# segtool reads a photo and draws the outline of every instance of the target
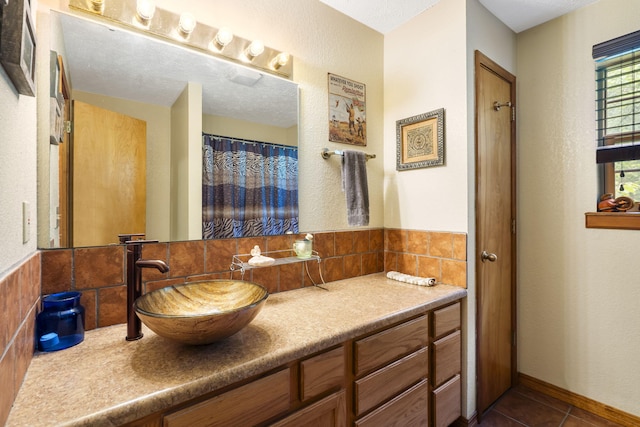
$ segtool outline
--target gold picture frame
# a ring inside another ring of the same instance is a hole
[[[397,157],[397,163],[396,168],[398,171],[444,165],[444,109],[442,108],[430,112],[396,121]]]

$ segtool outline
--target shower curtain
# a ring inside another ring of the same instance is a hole
[[[203,134],[203,239],[212,239],[285,234],[289,231],[298,234],[298,192],[297,187],[298,165],[297,147],[284,146],[254,141],[241,140],[213,135]]]

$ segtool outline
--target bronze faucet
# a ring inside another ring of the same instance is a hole
[[[169,271],[169,267],[163,260],[149,260],[141,259],[142,244],[147,243],[157,243],[157,240],[130,240],[125,242],[127,246],[126,277],[127,293],[127,332],[126,341],[132,341],[137,340],[143,337],[141,330],[141,321],[136,315],[133,306],[136,299],[142,295],[142,268],[155,268],[163,273]]]

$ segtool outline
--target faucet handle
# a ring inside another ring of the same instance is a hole
[[[139,245],[147,243],[160,243],[158,242],[160,241],[151,239],[152,240],[146,240],[141,239],[137,240],[130,240],[123,242],[128,245],[135,244]]]
[[[134,236],[135,237],[139,238],[143,238],[145,237],[145,233],[131,233],[129,234],[120,234],[118,235],[119,241],[122,245],[123,244],[134,240]],[[139,239],[135,239],[136,240],[141,240]]]

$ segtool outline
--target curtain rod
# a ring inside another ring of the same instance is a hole
[[[226,136],[210,134],[203,132],[203,136],[207,136],[215,138],[219,138],[228,139],[233,141],[246,143],[253,144],[266,144],[277,147],[294,149],[297,150],[298,148],[297,146],[282,144],[275,143],[262,141],[251,140],[245,139]]]

